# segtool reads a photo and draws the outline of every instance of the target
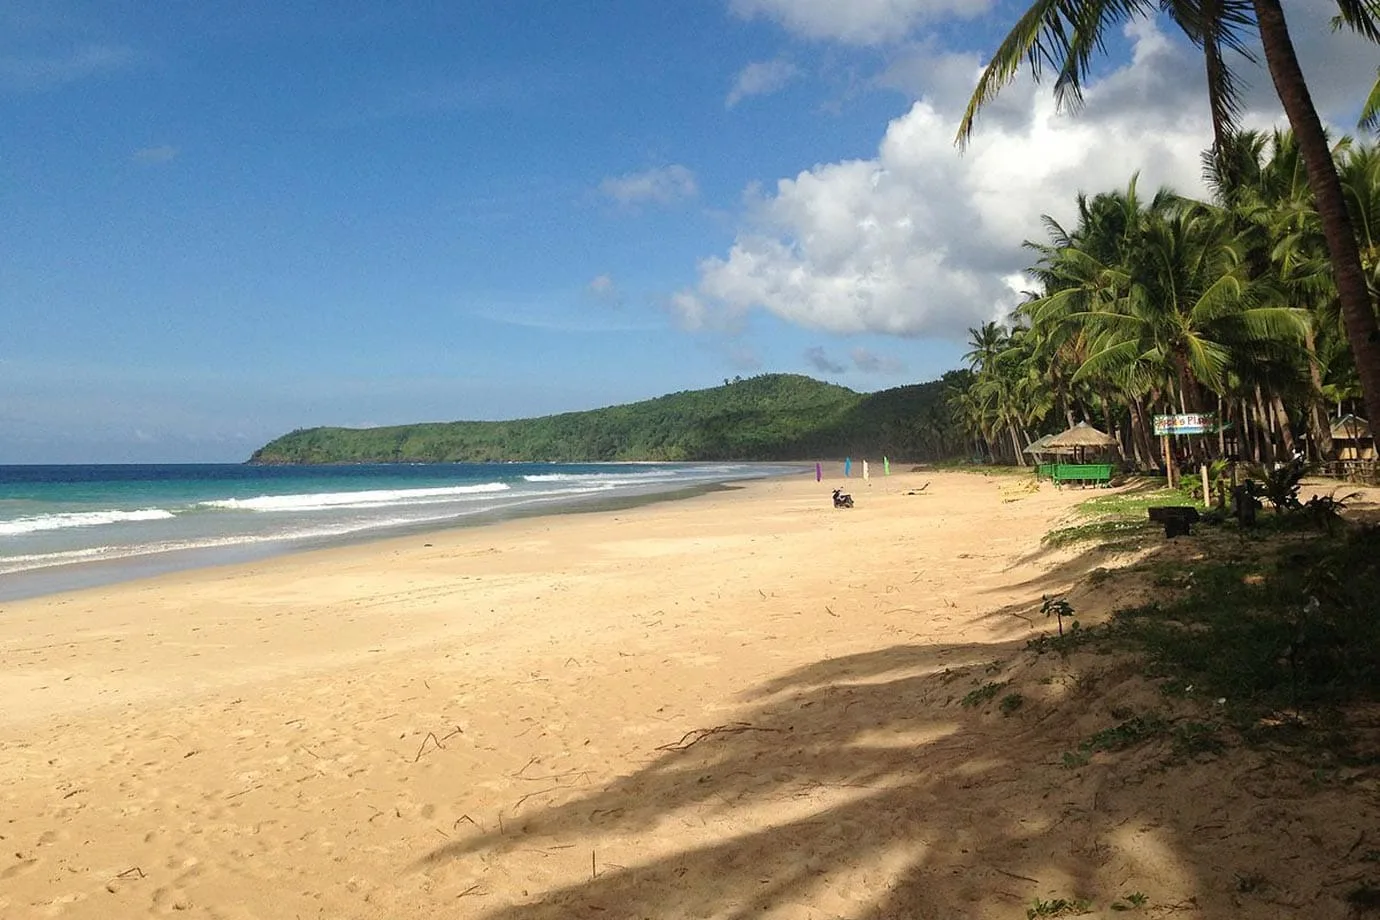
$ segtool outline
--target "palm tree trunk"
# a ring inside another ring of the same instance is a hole
[[[1263,462],[1255,427],[1250,417],[1249,404],[1243,396],[1240,401],[1242,449],[1249,448],[1249,453],[1252,461],[1258,463]]]
[[[1270,402],[1273,410],[1275,419],[1280,431],[1285,453],[1292,457],[1295,452],[1295,442],[1288,414],[1280,398],[1276,395],[1272,395]]]
[[[1380,331],[1364,275],[1359,250],[1332,153],[1298,61],[1280,0],[1252,0],[1267,64],[1278,95],[1289,120],[1307,169],[1309,186],[1313,193],[1329,253],[1348,339],[1354,358],[1369,418],[1380,418]]]
[[[1276,455],[1273,434],[1265,408],[1260,386],[1254,387],[1254,411],[1261,442],[1261,462],[1271,462],[1276,459]]]
[[[1219,393],[1217,399],[1218,456],[1224,459],[1227,455],[1225,435],[1225,428],[1226,416],[1224,411],[1227,406],[1222,397]]]
[[[1010,434],[1016,464],[1022,466],[1026,465],[1024,457],[1017,433],[1017,430],[1014,422],[1008,422],[1008,430]]]
[[[1314,332],[1310,321],[1305,338],[1305,342],[1308,358],[1311,387],[1309,398],[1308,419],[1311,439],[1319,462],[1331,456],[1333,449],[1332,439],[1326,411],[1322,398],[1322,382],[1321,369],[1317,358]]]

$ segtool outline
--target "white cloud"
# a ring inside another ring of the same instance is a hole
[[[32,92],[56,89],[69,84],[129,67],[137,58],[129,47],[113,45],[91,44],[63,51],[40,54],[0,54],[0,87],[13,91]]]
[[[160,145],[140,149],[134,152],[133,157],[136,161],[145,163],[156,164],[170,162],[180,154],[179,148],[169,145]]]
[[[1211,140],[1206,100],[1199,84],[1183,74],[1201,73],[1195,51],[1185,43],[1169,41],[1149,23],[1128,32],[1137,49],[1134,61],[1087,87],[1088,109],[1076,115],[1056,113],[1051,88],[1021,81],[1007,88],[997,105],[984,113],[971,147],[962,155],[952,146],[956,126],[979,70],[975,57],[929,54],[934,90],[890,124],[874,158],[827,163],[780,182],[751,201],[747,220],[727,254],[701,260],[697,285],[680,296],[696,305],[696,321],[702,328],[761,309],[801,326],[838,333],[960,336],[967,327],[1005,313],[1021,300],[1019,274],[1031,259],[1021,242],[1044,237],[1041,214],[1069,219],[1077,191],[1093,193],[1122,188],[1138,170],[1142,190],[1167,185],[1189,195],[1202,192],[1200,152]],[[1098,105],[1106,95],[1118,98],[1116,107]]]
[[[709,326],[710,314],[709,306],[699,297],[688,291],[681,291],[672,295],[666,307],[678,326],[687,331],[695,332],[704,330]]]
[[[621,204],[628,205],[643,203],[668,204],[695,197],[699,191],[693,172],[683,165],[673,164],[668,166],[604,179],[600,185],[600,191]]]
[[[624,293],[609,273],[605,273],[597,276],[588,283],[585,290],[588,297],[605,307],[612,308],[622,308],[624,301]]]
[[[772,94],[782,89],[802,74],[796,65],[786,59],[778,58],[770,61],[753,62],[739,72],[725,102],[726,108],[733,108],[744,99],[753,96]]]
[[[732,11],[744,18],[767,18],[802,38],[835,40],[854,45],[872,45],[901,40],[919,23],[950,17],[972,17],[984,12],[992,5],[988,0],[732,0]]]

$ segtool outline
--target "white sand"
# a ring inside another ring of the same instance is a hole
[[[1086,492],[1026,491],[1011,477],[913,473],[848,483],[859,506],[835,512],[824,485],[796,478],[631,510],[522,520],[0,605],[0,916],[117,918],[167,914],[213,918],[1018,917],[1037,898],[1088,897],[1100,914],[1130,891],[1150,897],[1144,916],[1346,916],[1344,853],[1375,814],[1338,798],[1298,801],[1297,767],[1252,751],[1165,770],[1163,746],[1065,769],[1061,753],[1115,720],[1112,709],[1158,705],[1146,682],[1113,658],[1082,669],[1020,652],[1026,638],[1053,625],[1037,614],[1041,592],[1065,589],[1090,562],[1040,551],[1038,538]],[[1005,681],[983,706],[962,705],[971,690]],[[1076,601],[1089,611],[1116,601],[1083,588]],[[1000,700],[1019,689],[1024,706],[1003,716]],[[1270,880],[1244,894],[1239,879],[1254,872]]]

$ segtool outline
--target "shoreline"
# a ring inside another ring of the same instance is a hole
[[[693,484],[672,489],[604,496],[595,495],[533,505],[515,505],[478,511],[442,522],[431,521],[385,526],[326,536],[284,540],[269,540],[135,554],[108,559],[86,560],[38,567],[5,574],[0,580],[0,604],[134,581],[173,573],[246,564],[284,556],[339,547],[357,546],[404,537],[489,526],[511,520],[615,510],[664,501],[676,501],[707,492],[736,487],[741,482],[790,477],[806,473],[804,465],[799,470],[743,480]],[[763,463],[764,467],[777,468],[779,464]]]
[[[955,776],[995,755],[976,712],[929,704],[929,683],[958,698],[970,689],[943,676],[977,669],[1034,633],[1031,624],[1002,610],[1026,611],[1059,583],[1064,556],[1039,553],[1040,535],[1084,497],[968,473],[910,472],[870,481],[781,477],[621,510],[531,517],[171,574],[6,604],[0,620],[0,693],[13,704],[0,712],[0,787],[9,815],[0,915],[99,918],[174,912],[255,920],[284,916],[550,918],[589,915],[595,905],[618,916],[725,916],[757,895],[763,878],[783,883],[809,864],[827,873],[801,903],[774,897],[771,917],[861,916],[903,872],[882,852],[919,828],[979,827],[956,788],[920,792],[915,807],[892,799],[915,776]],[[1001,853],[1003,867],[1058,885],[1061,877]],[[828,493],[844,483],[857,507],[833,510]]]

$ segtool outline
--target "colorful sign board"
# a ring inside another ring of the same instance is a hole
[[[1159,415],[1153,416],[1153,431],[1156,436],[1173,435],[1198,435],[1218,432],[1217,413],[1189,413],[1191,414]]]

